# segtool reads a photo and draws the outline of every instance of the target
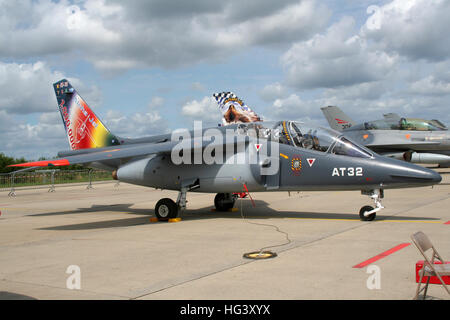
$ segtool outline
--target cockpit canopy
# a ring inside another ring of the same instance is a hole
[[[366,122],[362,125],[354,126],[348,130],[362,130],[360,129],[369,130],[400,130],[423,131],[444,131],[449,129],[438,120],[430,120],[407,118],[391,119],[387,118],[384,119]]]
[[[321,127],[311,127],[302,123],[293,121],[280,121],[276,122],[261,122],[243,123],[237,125],[237,130],[239,134],[247,135],[265,139],[278,141],[280,143],[289,145],[300,148],[312,150],[320,152],[356,157],[369,158],[373,156],[369,150],[352,142],[343,136],[338,132],[333,130]]]

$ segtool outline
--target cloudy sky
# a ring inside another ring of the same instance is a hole
[[[0,153],[34,160],[42,156],[50,157],[69,147],[58,110],[51,83],[66,77],[112,132],[123,137],[135,137],[167,132],[180,127],[191,128],[194,120],[203,120],[205,125],[218,125],[221,116],[211,96],[215,92],[232,91],[265,119],[295,119],[327,125],[320,110],[321,106],[338,105],[356,120],[377,119],[387,112],[396,112],[404,116],[438,119],[449,125],[450,71],[450,1],[446,0],[277,0],[188,0],[129,0],[56,1],[44,0],[0,0]]]

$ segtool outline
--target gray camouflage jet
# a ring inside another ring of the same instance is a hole
[[[179,191],[178,200],[164,198],[158,201],[155,208],[155,214],[160,219],[175,218],[186,206],[186,192],[218,193],[213,201],[217,210],[222,211],[232,208],[238,193],[277,191],[358,190],[371,197],[376,206],[363,206],[359,213],[361,220],[373,220],[377,212],[383,208],[381,201],[385,189],[430,186],[441,182],[441,176],[434,171],[412,164],[380,156],[336,131],[292,121],[264,122],[234,94],[227,92],[214,95],[224,116],[224,125],[212,128],[201,128],[198,123],[194,123],[194,130],[176,130],[172,133],[136,139],[126,139],[116,136],[107,129],[67,80],[63,79],[53,84],[71,150],[57,153],[60,158],[14,165],[18,167],[40,167],[79,164],[111,171],[113,178],[128,183],[162,189]]]
[[[430,120],[410,118],[403,118],[396,114],[392,113],[384,115],[384,119],[366,122],[358,124],[349,117],[339,108],[335,106],[321,108],[331,128],[341,132],[345,136],[362,145],[382,155],[414,163],[431,164],[437,164],[447,168],[450,164],[450,133],[445,125],[438,120]]]

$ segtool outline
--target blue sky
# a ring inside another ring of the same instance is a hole
[[[193,0],[189,1],[135,0],[124,2],[115,0],[73,1],[26,0],[14,1],[0,0],[0,153],[37,160],[41,156],[51,157],[69,147],[52,90],[52,83],[63,78],[69,79],[95,112],[115,134],[128,137],[152,135],[182,127],[191,127],[194,120],[203,120],[207,126],[220,123],[220,114],[212,99],[213,92],[232,91],[265,119],[295,119],[327,126],[319,107],[336,104],[356,120],[381,118],[384,113],[396,112],[404,116],[434,118],[449,124],[450,68],[450,6],[449,1],[403,0],[382,1],[354,0],[287,0],[277,1],[259,0],[237,1]]]

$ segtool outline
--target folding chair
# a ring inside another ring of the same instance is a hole
[[[437,276],[442,285],[450,296],[450,292],[443,280],[442,276],[450,276],[450,264],[445,264],[445,262],[436,250],[431,242],[427,236],[423,232],[419,231],[412,235],[411,238],[413,242],[425,259],[424,264],[420,271],[420,277],[416,292],[414,299],[417,299],[420,293],[420,292],[424,290],[424,294],[423,299],[425,300],[430,279],[431,276]],[[425,286],[421,289],[422,280],[424,276],[428,277]],[[432,249],[431,261],[425,253],[430,249]],[[435,258],[436,258],[442,262],[442,264],[434,264]]]

